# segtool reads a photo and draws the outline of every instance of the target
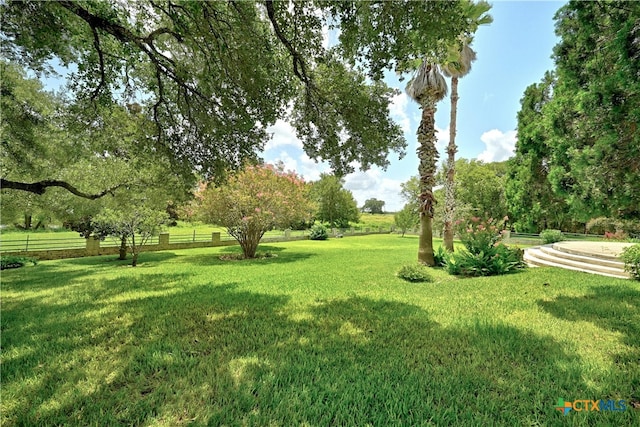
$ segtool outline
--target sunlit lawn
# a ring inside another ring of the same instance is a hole
[[[377,235],[272,244],[262,248],[279,256],[255,261],[221,261],[216,256],[238,247],[144,253],[136,269],[107,257],[39,262],[38,266],[2,271],[2,426],[21,425],[314,425],[456,425],[481,426],[580,425],[640,425],[640,412],[628,403],[640,400],[640,283],[554,269],[535,269],[496,278],[456,279],[437,269],[434,283],[411,284],[394,277],[400,266],[416,259],[417,238]],[[623,412],[571,412],[566,416],[553,408],[559,399],[625,399],[629,408]]]

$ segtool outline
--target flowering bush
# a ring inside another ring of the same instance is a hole
[[[492,218],[486,221],[482,221],[479,217],[473,217],[465,224],[459,221],[456,224],[458,228],[457,233],[460,239],[470,253],[477,254],[484,250],[495,245],[502,238],[502,227],[508,219],[506,216],[500,223]]]
[[[257,166],[248,166],[230,177],[225,184],[218,186],[211,184],[196,197],[199,201],[198,209],[201,217],[207,222],[226,227],[230,235],[238,241],[246,258],[254,258],[259,243],[265,232],[275,228],[286,228],[301,221],[308,221],[316,208],[308,197],[308,188],[303,180],[293,172],[285,172],[283,165],[259,165]]]
[[[501,222],[491,218],[485,221],[473,216],[467,224],[457,223],[459,236],[466,249],[452,254],[446,261],[447,271],[451,274],[469,276],[484,276],[505,274],[527,266],[523,261],[523,251],[517,248],[511,248],[500,242],[503,232],[503,225],[509,218],[505,217]]]
[[[617,230],[615,233],[609,232],[608,231],[604,233],[604,238],[608,240],[619,240],[623,241],[628,239],[629,238],[628,234],[621,230]]]

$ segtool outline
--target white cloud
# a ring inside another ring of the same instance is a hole
[[[345,177],[345,187],[352,192],[360,208],[366,200],[372,198],[385,201],[384,211],[397,211],[401,209],[404,203],[400,195],[400,189],[401,181],[383,177],[383,172],[377,168],[373,168],[367,171],[360,171],[350,174]]]
[[[504,133],[497,129],[492,129],[482,134],[480,138],[485,145],[485,150],[477,156],[477,159],[487,163],[492,162],[498,162],[503,161],[513,156],[517,137],[516,131],[514,130]]]
[[[306,153],[302,153],[300,157],[300,161],[301,165],[298,173],[303,176],[306,181],[315,181],[320,178],[320,174],[325,173],[329,173],[331,172],[330,168],[328,164],[324,162],[317,162],[309,157]]]
[[[437,142],[436,143],[436,147],[440,155],[442,159],[450,140],[450,127],[448,126],[443,129],[437,126],[435,126]]]
[[[264,149],[265,151],[283,146],[291,146],[302,149],[303,145],[301,141],[297,138],[295,130],[290,124],[282,120],[277,120],[275,124],[267,128],[267,132],[272,134],[272,138],[266,144]]]
[[[402,128],[405,135],[410,133],[411,129],[411,123],[409,117],[407,113],[408,99],[406,93],[402,92],[393,97],[389,106],[389,111],[391,116]]]

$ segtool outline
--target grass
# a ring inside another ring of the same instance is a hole
[[[455,279],[441,270],[432,270],[433,283],[412,284],[395,277],[398,269],[416,258],[417,238],[377,235],[321,241],[299,241],[262,246],[278,257],[249,261],[221,261],[219,255],[238,251],[237,247],[215,248],[142,254],[139,268],[109,257],[51,261],[2,273],[2,425],[199,425],[469,425],[573,425],[578,426],[637,425],[640,413],[628,403],[640,399],[640,283],[548,268],[531,269],[502,277]],[[559,399],[625,399],[629,408],[623,412],[570,412],[566,417],[553,408]]]
[[[394,218],[394,214],[390,213],[381,214],[377,214],[361,213],[359,223],[355,224],[354,226],[366,228],[367,227],[373,228],[374,227],[383,227],[388,230],[390,227],[395,225]]]

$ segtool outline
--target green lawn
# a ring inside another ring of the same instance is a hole
[[[516,274],[493,278],[457,279],[435,269],[433,283],[411,284],[394,277],[400,266],[416,259],[417,238],[392,235],[374,235],[322,241],[298,241],[264,246],[278,257],[251,261],[219,261],[217,254],[240,249],[231,247],[141,254],[139,268],[105,257],[40,262],[37,266],[2,271],[2,426],[21,425],[215,425],[324,425],[339,426],[442,425],[471,426],[640,425],[640,412],[629,403],[640,399],[640,283],[554,269],[530,269]],[[570,412],[566,417],[553,408],[558,400],[625,399],[629,409],[623,412]]]

